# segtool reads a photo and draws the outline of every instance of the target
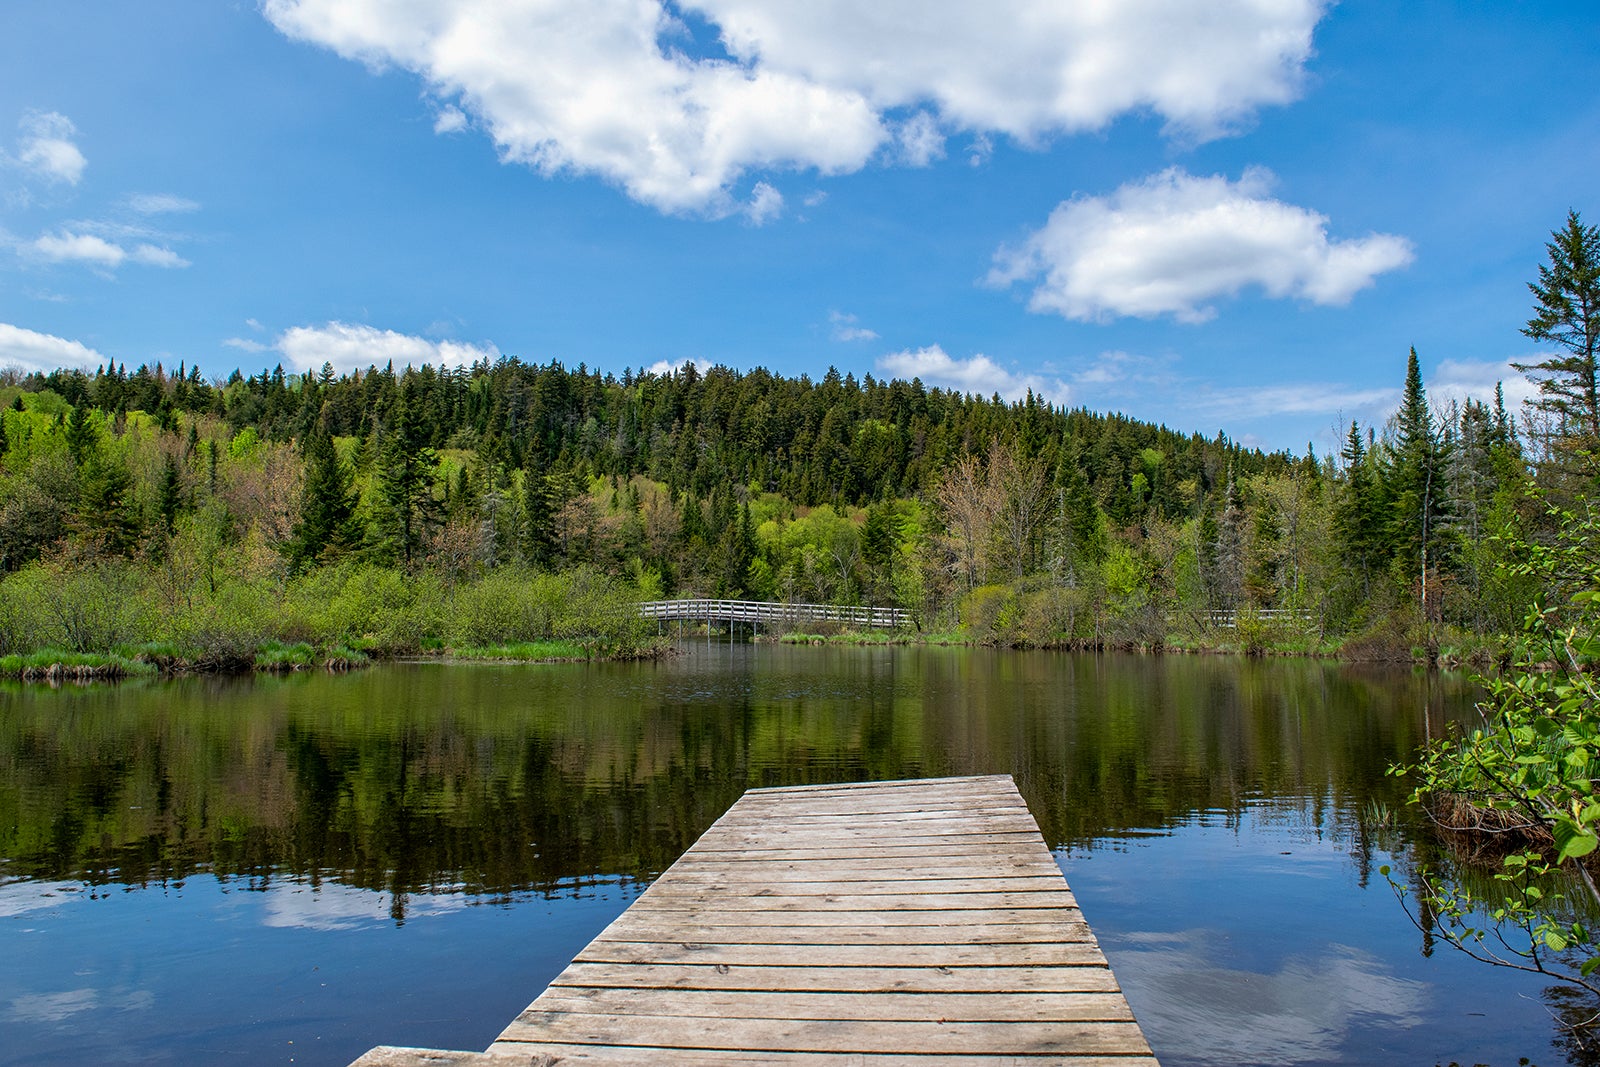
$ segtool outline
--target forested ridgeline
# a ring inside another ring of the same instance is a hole
[[[174,659],[223,659],[264,640],[387,651],[565,635],[631,646],[645,635],[626,607],[635,600],[686,595],[903,606],[922,627],[1000,643],[1332,647],[1381,652],[1516,629],[1538,588],[1516,556],[1548,519],[1537,487],[1570,501],[1589,486],[1600,429],[1593,362],[1600,308],[1574,309],[1570,265],[1600,262],[1600,236],[1572,215],[1551,246],[1527,332],[1569,353],[1531,368],[1545,392],[1519,420],[1501,402],[1430,405],[1414,349],[1405,363],[1403,405],[1384,427],[1350,425],[1339,455],[1269,453],[1112,414],[1058,408],[1031,394],[1019,403],[828,371],[820,381],[720,368],[614,374],[508,358],[466,366],[286,374],[281,368],[210,383],[193,367],[108,367],[0,378],[0,656],[50,646],[84,650],[157,643]]]
[[[286,376],[279,370],[213,387],[192,370],[169,375],[159,367],[34,375],[6,388],[0,546],[10,603],[29,587],[82,583],[84,571],[120,573],[123,598],[174,600],[181,612],[254,589],[274,600],[289,586],[353,575],[365,566],[419,573],[448,586],[509,566],[563,570],[586,566],[627,582],[640,598],[697,595],[899,605],[915,610],[926,626],[952,628],[958,616],[1006,640],[1160,640],[1172,615],[1251,608],[1299,608],[1329,633],[1344,633],[1401,602],[1420,581],[1421,520],[1431,521],[1434,614],[1480,629],[1508,624],[1522,599],[1484,588],[1497,534],[1521,518],[1528,469],[1506,412],[1470,404],[1437,433],[1419,383],[1411,417],[1378,437],[1355,426],[1340,463],[1266,453],[1117,417],[1057,409],[1034,398],[1015,404],[830,373],[819,383],[725,369],[617,377],[508,360],[465,368]],[[14,651],[49,642],[88,648],[124,634],[85,634],[63,619],[53,632],[12,626],[0,636]],[[1430,475],[1439,481],[1425,511],[1409,502]]]

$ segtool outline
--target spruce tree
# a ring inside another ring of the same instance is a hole
[[[1548,262],[1538,268],[1538,281],[1528,284],[1535,301],[1534,313],[1521,332],[1533,340],[1555,343],[1562,351],[1536,363],[1514,365],[1537,382],[1541,395],[1533,402],[1536,408],[1556,416],[1566,452],[1578,457],[1591,476],[1600,471],[1600,383],[1597,379],[1597,360],[1600,356],[1600,228],[1583,225],[1577,211],[1570,211],[1564,228],[1553,231],[1547,246]]]
[[[1351,562],[1362,600],[1370,597],[1372,576],[1382,543],[1383,510],[1379,490],[1358,423],[1352,421],[1341,456],[1345,465],[1345,479],[1334,506],[1334,527],[1343,549],[1342,556]]]
[[[550,565],[554,557],[556,545],[555,540],[553,493],[546,477],[531,465],[523,471],[523,555],[528,563],[542,567]]]
[[[92,457],[98,447],[99,439],[99,430],[94,420],[88,404],[84,403],[74,407],[66,427],[66,436],[69,453],[77,465],[82,466]]]
[[[893,591],[893,567],[896,548],[896,539],[890,504],[876,504],[867,510],[861,534],[861,548],[862,560],[867,570],[867,586],[872,604],[876,606],[885,593]]]
[[[352,473],[340,460],[332,438],[324,422],[314,430],[306,444],[305,475],[301,498],[300,515],[287,546],[292,568],[298,570],[313,564],[327,556],[343,552],[354,546],[356,539],[354,517],[358,496],[352,485]]]
[[[126,466],[117,458],[96,453],[90,456],[80,473],[78,507],[75,525],[79,534],[84,540],[97,543],[110,553],[127,554],[136,546],[139,536],[139,519],[134,507],[132,478]]]
[[[420,560],[426,533],[437,518],[433,494],[437,463],[437,455],[417,438],[405,397],[393,404],[394,422],[380,437],[374,471],[374,505],[372,521],[369,525],[367,550],[372,557],[382,562],[395,561],[409,567]]]
[[[182,483],[177,464],[170,455],[165,458],[162,477],[158,487],[157,512],[161,522],[163,532],[170,537],[174,530],[176,517],[182,502]]]
[[[1409,351],[1406,379],[1401,406],[1396,416],[1396,439],[1385,476],[1392,502],[1389,528],[1392,565],[1397,576],[1407,583],[1420,575],[1419,598],[1426,615],[1426,575],[1441,563],[1449,513],[1447,476],[1451,439],[1437,428],[1428,404],[1415,347]]]

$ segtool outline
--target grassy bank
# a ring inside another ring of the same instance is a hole
[[[36,563],[0,580],[0,675],[27,679],[53,677],[124,677],[138,674],[346,669],[375,660],[427,655],[483,660],[582,660],[652,655],[661,646],[637,610],[635,593],[629,585],[584,568],[557,574],[509,566],[457,581],[426,568],[409,572],[366,564],[333,564],[301,576],[288,575],[274,555],[220,549],[214,559],[167,559],[158,564],[101,558]]]
[[[1177,628],[1166,634],[1147,638],[1056,635],[1035,641],[1000,634],[964,629],[933,632],[832,630],[827,632],[788,632],[765,639],[786,644],[854,646],[914,645],[1017,648],[1068,651],[1115,651],[1209,655],[1274,656],[1338,659],[1355,662],[1406,663],[1453,668],[1488,669],[1502,664],[1506,656],[1505,640],[1445,627],[1430,629],[1404,625],[1404,621],[1386,619],[1365,631],[1339,639],[1291,625],[1216,627],[1205,630]]]
[[[51,648],[45,648],[30,653],[0,656],[0,678],[27,681],[47,682],[112,680],[156,674],[159,668],[145,660],[113,654],[87,653]]]

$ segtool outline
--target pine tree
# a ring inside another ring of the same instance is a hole
[[[552,488],[546,477],[530,465],[523,471],[523,555],[527,562],[540,567],[549,566],[554,558],[556,547]]]
[[[1528,285],[1535,299],[1534,314],[1521,331],[1531,339],[1554,343],[1563,351],[1533,364],[1513,364],[1538,382],[1540,394],[1533,405],[1557,418],[1562,449],[1577,458],[1592,478],[1600,471],[1600,382],[1597,378],[1597,361],[1600,357],[1600,228],[1583,225],[1577,211],[1570,211],[1564,228],[1552,232],[1552,240],[1546,244],[1549,262],[1539,267],[1538,280]]]
[[[861,536],[861,556],[867,571],[866,587],[875,606],[882,597],[883,591],[893,591],[893,568],[896,549],[896,538],[890,511],[891,505],[878,503],[867,510]]]
[[[1428,404],[1415,347],[1410,350],[1401,406],[1396,416],[1396,439],[1385,476],[1392,504],[1389,527],[1391,558],[1396,575],[1406,579],[1420,575],[1419,601],[1426,616],[1428,574],[1442,563],[1449,512],[1447,474],[1451,440],[1437,428]]]
[[[1344,481],[1334,506],[1334,527],[1343,549],[1342,556],[1354,565],[1351,570],[1358,583],[1360,599],[1370,598],[1373,572],[1378,561],[1382,543],[1383,508],[1380,493],[1358,423],[1352,421],[1341,456],[1345,465]]]
[[[97,453],[90,456],[80,473],[78,507],[75,524],[79,534],[84,540],[97,543],[110,553],[123,554],[131,552],[139,538],[139,519],[134,507],[132,478],[127,468],[119,459]]]
[[[163,532],[170,537],[174,530],[176,517],[182,503],[182,483],[177,464],[170,455],[165,458],[161,480],[158,486],[157,512],[161,522]]]
[[[84,403],[74,407],[67,425],[66,438],[69,452],[77,465],[82,466],[94,455],[99,443],[99,431],[88,404]]]
[[[339,458],[326,424],[321,424],[313,432],[306,444],[305,475],[301,497],[300,516],[287,547],[292,567],[298,570],[329,556],[350,550],[357,540],[354,517],[358,496],[353,487],[351,471]]]
[[[1073,436],[1069,441],[1058,475],[1058,499],[1063,561],[1068,575],[1075,580],[1088,568],[1097,564],[1104,558],[1105,548],[1100,511],[1088,476],[1083,467],[1083,453],[1077,437]]]
[[[406,396],[391,407],[396,417],[393,425],[380,438],[374,472],[375,501],[372,520],[368,529],[368,552],[379,561],[396,561],[408,567],[419,561],[427,532],[437,518],[433,495],[437,458],[433,449],[421,443],[414,431]]]

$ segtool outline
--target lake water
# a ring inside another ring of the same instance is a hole
[[[480,1049],[590,940],[749,786],[988,773],[1014,774],[1163,1064],[1563,1063],[1544,983],[1429,947],[1376,869],[1385,862],[1407,871],[1434,848],[1385,768],[1472,711],[1473,690],[1462,678],[1292,660],[1074,655],[929,648],[866,649],[688,643],[682,655],[656,663],[528,666],[392,664],[344,676],[184,680],[84,688],[0,687],[0,1064],[189,1063],[342,1065],[377,1043]]]

